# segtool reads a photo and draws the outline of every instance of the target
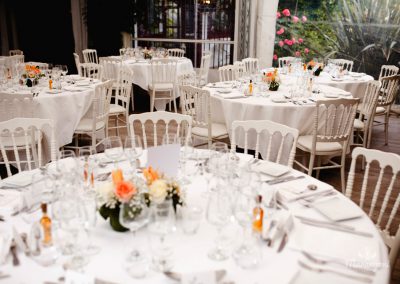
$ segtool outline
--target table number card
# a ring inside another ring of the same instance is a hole
[[[178,170],[179,159],[180,149],[180,144],[167,144],[169,145],[164,145],[148,148],[147,162],[147,166],[151,166],[154,169],[159,171],[172,178],[177,176]]]

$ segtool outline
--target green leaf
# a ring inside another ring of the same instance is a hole
[[[112,214],[112,210],[114,210],[110,208],[105,205],[102,205],[99,210],[100,215],[106,220],[107,220],[107,218]]]

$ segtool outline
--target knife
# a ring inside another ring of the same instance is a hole
[[[285,231],[281,241],[277,251],[279,253],[283,250],[288,240],[288,235]]]
[[[291,181],[299,179],[302,179],[306,177],[304,176],[296,176],[298,177],[293,176],[289,176],[287,177],[279,178],[267,181],[265,181],[266,183],[270,185],[274,185],[277,184]]]
[[[338,231],[345,232],[357,235],[366,237],[373,238],[373,234],[366,232],[358,231],[345,228],[334,225],[324,224],[311,222],[303,220],[301,220],[301,223],[312,226],[316,227],[329,229]]]

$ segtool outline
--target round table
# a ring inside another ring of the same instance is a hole
[[[221,82],[219,83],[209,84],[204,88],[210,91],[211,97],[211,107],[212,121],[225,124],[230,135],[232,122],[236,120],[269,120],[286,125],[299,130],[299,135],[311,134],[314,126],[315,100],[322,99],[331,99],[327,97],[351,98],[351,94],[340,89],[328,86],[320,85],[321,94],[313,94],[311,98],[302,99],[294,103],[289,97],[291,86],[286,84],[282,84],[277,91],[268,91],[261,93],[255,92],[252,96],[244,97],[240,88],[235,88],[234,82]],[[255,149],[256,142],[255,137],[250,136],[248,142],[249,149]],[[237,146],[244,148],[244,135],[238,135]],[[266,138],[263,134],[260,141],[260,145],[266,145]],[[267,149],[263,147],[260,152],[263,155]],[[221,93],[225,90],[230,93]]]
[[[343,206],[359,213],[359,217],[339,223],[354,227],[356,231],[368,232],[372,236],[366,237],[330,229],[303,224],[297,216],[301,216],[327,222],[327,218],[313,208],[307,207],[296,201],[282,203],[282,207],[287,208],[294,221],[293,229],[289,231],[287,244],[281,252],[277,252],[280,240],[270,248],[264,241],[258,240],[258,247],[261,254],[261,263],[254,269],[240,269],[231,257],[227,260],[219,262],[210,260],[206,253],[211,249],[216,235],[215,228],[207,222],[204,214],[199,230],[195,235],[186,235],[182,232],[179,218],[176,224],[176,231],[170,236],[173,244],[173,272],[184,273],[224,269],[228,272],[221,283],[251,284],[260,283],[305,283],[361,283],[345,277],[330,273],[318,273],[299,267],[298,260],[302,261],[312,267],[330,268],[360,276],[365,275],[352,272],[341,266],[317,265],[305,259],[300,251],[306,251],[320,257],[339,259],[348,264],[364,264],[377,269],[372,282],[378,284],[389,283],[390,272],[387,250],[379,233],[373,223],[359,207],[337,191],[334,196],[324,198],[338,198]],[[89,263],[84,269],[84,274],[94,276],[98,279],[115,283],[176,283],[161,273],[150,270],[144,279],[132,279],[123,268],[126,255],[133,241],[130,233],[118,233],[112,230],[109,223],[99,218],[96,226],[92,232],[92,243],[101,247],[100,253],[91,257]],[[10,258],[1,268],[2,272],[10,275],[6,283],[41,283],[48,281],[56,282],[58,278],[64,274],[62,264],[66,257],[59,258],[55,264],[45,267],[26,257],[20,252],[21,266],[12,266]],[[306,175],[303,179],[279,184],[273,186],[279,194],[284,196],[284,192],[294,194],[301,194],[301,190],[306,190],[307,185],[312,184],[318,186],[316,191],[333,190],[330,186]],[[191,178],[192,183],[187,187],[187,198],[205,210],[207,202],[207,175],[197,175]],[[241,241],[241,228],[233,221],[226,226],[223,234],[232,249]],[[20,232],[27,232],[30,226],[19,215],[12,217],[5,216],[5,221],[0,223],[0,229],[5,230],[14,226]],[[146,228],[141,228],[136,235],[136,245],[149,250],[149,233]],[[242,163],[248,163],[251,158],[247,155],[239,154]],[[32,220],[39,220],[42,213],[38,212],[29,215]],[[258,191],[262,194],[272,189],[264,184]],[[304,175],[297,171],[289,169],[287,175]],[[270,176],[262,175],[262,180],[270,180]],[[0,202],[8,193],[3,190]],[[128,163],[120,163],[121,168],[126,168]],[[109,171],[112,167],[107,168],[102,170]],[[279,212],[286,212],[284,208]]]

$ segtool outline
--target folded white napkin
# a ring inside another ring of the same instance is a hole
[[[3,217],[9,216],[23,208],[24,204],[23,195],[22,193],[14,190],[7,190],[4,189],[0,190],[0,215],[5,216]]]
[[[286,166],[279,164],[264,160],[265,161],[260,161],[251,168],[259,173],[263,173],[271,176],[276,177],[280,176],[290,171],[290,168]]]
[[[181,283],[184,284],[194,284],[192,283],[199,284],[213,284],[217,283],[216,278],[216,272],[214,271],[199,271],[201,272],[196,272],[186,273],[182,274]]]
[[[299,179],[283,183],[284,184],[278,184],[274,186],[277,190],[277,198],[284,203],[287,202],[291,202],[296,200],[300,198],[311,196],[317,194],[317,195],[333,190],[333,188],[331,185],[321,182],[317,180],[311,180],[307,178]],[[317,186],[317,190],[311,190],[307,188],[311,184]]]

